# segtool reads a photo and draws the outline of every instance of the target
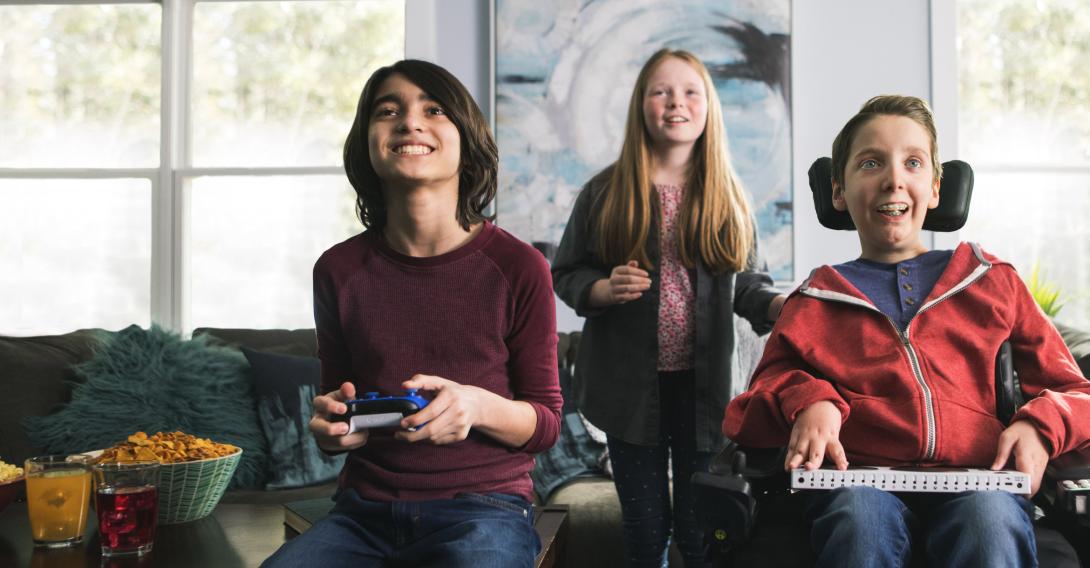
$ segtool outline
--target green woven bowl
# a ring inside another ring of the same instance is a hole
[[[238,465],[242,451],[240,448],[236,453],[221,457],[189,462],[183,462],[160,465],[158,519],[159,524],[172,524],[188,522],[205,517],[213,511],[226,489]]]
[[[10,479],[0,482],[0,513],[25,489],[25,475],[20,475],[19,477]]]

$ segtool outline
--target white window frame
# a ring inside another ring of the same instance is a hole
[[[956,0],[930,0],[929,8],[930,18],[930,52],[931,86],[930,100],[938,132],[938,143],[941,158],[946,161],[959,158],[958,143],[958,62],[956,41],[957,37],[957,7]],[[931,249],[954,249],[960,241],[960,230],[949,232],[929,232],[932,237]]]
[[[957,1],[941,0],[930,0],[931,90],[931,102],[938,127],[939,147],[944,160],[959,159],[958,107],[959,103],[958,90],[957,15]],[[979,162],[971,164],[975,173],[1090,174],[1090,164],[1072,164],[1000,163]],[[959,231],[947,233],[934,233],[934,248],[954,248],[959,241]]]
[[[930,0],[930,41],[931,93],[933,109],[938,127],[940,152],[945,160],[960,158],[959,141],[959,68],[957,47],[958,35],[958,0]],[[1043,163],[1030,161],[1014,162],[977,159],[970,163],[976,176],[992,174],[1074,174],[1090,176],[1090,163]],[[933,233],[933,249],[953,249],[965,236],[961,230],[947,233]],[[1022,265],[1024,279],[1029,273],[1029,266]],[[1070,301],[1076,297],[1068,295],[1066,300]],[[1062,314],[1059,321],[1064,321]],[[1017,261],[1023,259],[1007,259]]]
[[[249,176],[253,177],[343,175],[343,165],[300,167],[193,167],[189,141],[193,138],[190,123],[193,35],[193,16],[196,3],[231,2],[273,2],[277,0],[31,0],[0,0],[0,5],[28,5],[160,4],[162,8],[161,29],[161,78],[160,163],[158,168],[0,168],[0,179],[58,179],[81,180],[126,178],[148,179],[151,187],[151,268],[150,321],[173,331],[188,333],[192,327],[189,311],[190,287],[190,263],[186,229],[189,225],[190,212],[184,189],[187,183],[199,177]],[[406,0],[405,56],[433,60],[437,59],[436,24],[437,0]],[[292,0],[320,2],[330,0]]]

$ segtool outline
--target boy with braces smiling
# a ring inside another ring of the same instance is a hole
[[[941,170],[932,115],[926,103],[916,97],[882,96],[869,100],[835,138],[832,155],[833,206],[849,213],[858,231],[862,254],[855,261],[817,268],[786,302],[747,392],[728,404],[723,433],[741,445],[760,447],[788,446],[785,469],[820,467],[826,457],[842,471],[848,464],[898,466],[906,465],[1001,468],[1008,465],[1029,475],[1035,494],[1048,459],[1088,445],[1090,426],[1078,416],[1090,416],[1090,383],[1081,374],[1061,337],[1038,307],[1011,265],[966,242],[951,251],[929,251],[919,238],[927,211],[938,205]],[[926,565],[977,566],[1037,565],[1032,502],[1007,492],[921,493],[894,494],[865,486],[805,494],[806,513],[819,566],[903,566],[911,563],[913,541],[919,541]],[[996,354],[1004,341],[1009,341],[1027,402],[1006,425],[996,417],[994,370]]]

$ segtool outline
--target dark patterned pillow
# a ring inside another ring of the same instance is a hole
[[[251,366],[259,421],[269,447],[269,459],[266,489],[281,489],[299,487],[326,482],[336,477],[344,463],[344,455],[330,456],[319,449],[308,427],[313,408],[313,399],[318,393],[320,378],[320,364],[317,358],[271,353],[245,348],[241,349]]]

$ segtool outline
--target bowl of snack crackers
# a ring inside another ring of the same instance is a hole
[[[228,485],[238,465],[242,450],[235,445],[219,443],[176,431],[169,433],[159,432],[151,436],[143,432],[137,432],[122,442],[104,450],[93,459],[97,463],[109,463],[133,461],[155,460],[160,462],[158,522],[162,524],[172,524],[193,521],[209,515],[217,505]]]
[[[0,460],[0,513],[19,495],[23,488],[25,478],[23,469],[19,467],[6,463]]]

